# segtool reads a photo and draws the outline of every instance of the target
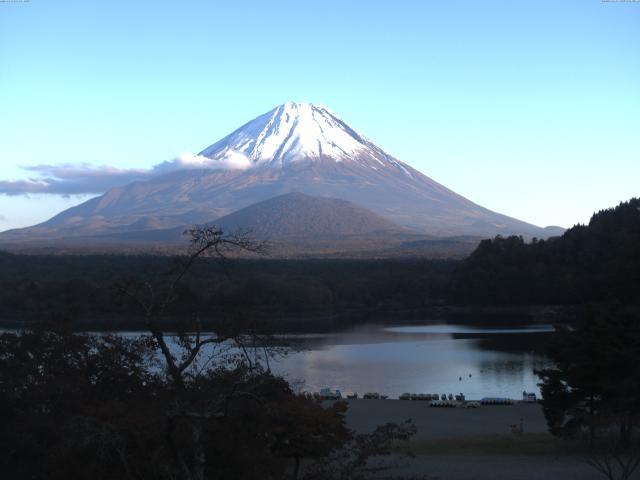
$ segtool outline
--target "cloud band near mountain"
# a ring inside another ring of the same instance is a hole
[[[223,170],[243,170],[251,166],[251,162],[242,154],[235,152],[231,152],[220,160],[213,160],[204,156],[185,153],[175,159],[158,164],[149,169],[121,169],[106,165],[96,166],[88,163],[51,165],[44,164],[21,168],[35,175],[31,178],[18,180],[0,180],[0,194],[12,196],[31,194],[76,195],[83,194],[101,194],[112,188],[125,185],[137,181],[144,181],[156,176],[179,170],[200,169]]]

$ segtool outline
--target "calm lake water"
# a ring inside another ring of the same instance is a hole
[[[272,359],[270,365],[273,371],[282,375],[300,391],[317,391],[325,387],[341,390],[342,394],[376,392],[396,398],[403,393],[464,393],[468,399],[478,399],[488,396],[498,396],[520,399],[523,390],[539,392],[537,377],[533,370],[551,366],[550,362],[542,353],[553,329],[552,325],[482,326],[431,322],[426,325],[361,325],[339,333],[291,335],[282,337],[283,342],[298,349],[285,356]],[[120,332],[125,336],[140,336],[143,332]]]
[[[301,390],[317,391],[324,387],[341,390],[343,394],[357,392],[361,395],[368,391],[383,393],[395,398],[404,392],[427,393],[464,393],[469,399],[478,399],[487,396],[499,396],[521,398],[523,390],[539,392],[537,385],[538,379],[533,370],[551,365],[541,352],[553,329],[550,325],[510,327],[478,327],[450,324],[432,324],[421,326],[396,325],[392,326],[368,325],[355,327],[349,331],[331,334],[291,336],[286,339],[307,349],[271,362],[272,369],[293,382],[302,382]]]

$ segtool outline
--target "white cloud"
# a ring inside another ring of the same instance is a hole
[[[213,159],[200,155],[193,154],[189,152],[184,152],[175,159],[168,162],[164,162],[153,167],[154,173],[167,173],[172,171],[193,169],[230,170],[244,170],[250,168],[252,165],[251,161],[242,153],[229,150],[222,159]]]
[[[121,169],[107,165],[93,165],[88,163],[72,164],[68,163],[56,165],[44,164],[25,167],[21,167],[26,171],[34,173],[35,177],[19,180],[0,180],[0,194],[11,195],[23,195],[31,193],[43,193],[61,195],[92,194],[100,194],[114,187],[121,186],[137,181],[144,181],[159,175],[181,170],[205,169],[212,170],[242,170],[250,168],[252,164],[248,158],[239,152],[229,151],[220,159],[212,159],[199,155],[186,152],[174,159],[160,163],[149,169]]]

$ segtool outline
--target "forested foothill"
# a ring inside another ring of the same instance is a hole
[[[640,304],[640,199],[636,198],[612,208],[594,214],[588,225],[578,225],[568,230],[560,237],[526,242],[520,237],[497,238],[482,241],[475,251],[455,268],[449,298],[451,302],[460,304],[581,305],[593,303],[607,303]]]
[[[278,260],[269,258],[268,251],[258,259],[240,259],[198,258],[176,293],[178,299],[167,312],[175,318],[197,312],[206,324],[226,314],[248,315],[284,329],[334,329],[349,322],[423,318],[436,310],[438,314],[455,312],[455,307],[503,307],[554,306],[580,307],[586,304],[608,302],[637,305],[640,300],[640,200],[633,199],[616,207],[595,213],[588,225],[577,225],[558,238],[526,241],[521,237],[500,237],[482,241],[476,250],[465,260],[419,259],[342,260],[336,259]],[[177,260],[174,256],[140,255],[29,255],[0,252],[0,319],[6,326],[56,317],[80,328],[137,328],[140,320],[135,305],[118,293],[118,285],[132,277],[156,281],[169,273]]]
[[[266,256],[261,259],[235,259],[199,258],[176,293],[178,300],[171,305],[168,313],[176,317],[197,312],[206,324],[225,315],[242,314],[279,323],[285,328],[292,328],[292,322],[302,328],[311,321],[315,328],[335,328],[338,322],[355,318],[366,320],[385,314],[398,315],[404,312],[415,315],[430,306],[442,304],[454,262],[443,260],[271,260]],[[55,255],[16,255],[2,252],[0,256],[0,318],[7,324],[36,321],[46,317],[63,318],[81,328],[137,328],[141,324],[136,305],[119,294],[118,285],[132,277],[155,281],[166,276],[176,263],[176,258],[164,256],[93,255],[89,256]]]

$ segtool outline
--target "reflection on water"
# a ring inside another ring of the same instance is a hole
[[[271,367],[291,381],[304,381],[304,390],[316,391],[323,387],[338,388],[344,393],[375,391],[395,397],[404,392],[443,393],[463,393],[469,398],[480,398],[486,396],[505,396],[520,399],[523,390],[538,391],[537,380],[533,370],[548,366],[549,362],[540,352],[541,346],[553,329],[548,325],[516,328],[482,328],[442,324],[422,326],[361,326],[340,334],[291,336],[287,338],[292,344],[297,344],[306,349],[273,362]]]
[[[473,326],[442,324],[444,325],[433,325],[393,327],[384,328],[385,331],[403,333],[433,333],[456,334],[473,334],[488,333],[492,334],[513,333],[547,333],[555,331],[552,325],[531,325],[521,326],[514,328],[493,328]]]
[[[551,365],[542,353],[544,345],[553,329],[550,325],[495,327],[441,324],[418,326],[360,325],[342,333],[289,335],[281,336],[282,342],[300,350],[271,360],[270,367],[303,390],[316,391],[323,387],[338,388],[344,393],[375,391],[395,398],[404,392],[417,393],[463,393],[470,399],[478,399],[487,396],[521,397],[523,391],[538,391],[538,380],[533,371]],[[144,334],[143,332],[127,332],[120,335],[135,337]],[[204,351],[203,359],[213,352],[214,347],[210,346]],[[169,342],[170,348],[178,354],[177,344]],[[233,347],[225,353],[234,354]],[[225,345],[214,348],[225,350]]]

